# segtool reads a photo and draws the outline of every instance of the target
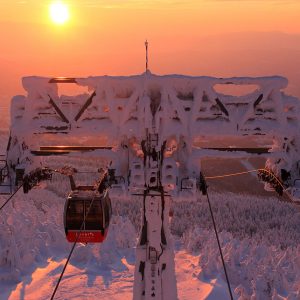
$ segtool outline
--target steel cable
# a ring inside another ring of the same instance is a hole
[[[21,184],[16,190],[4,203],[0,208],[0,211],[4,208],[9,201],[14,197],[21,188],[22,186],[23,188],[23,184]]]
[[[288,197],[291,201],[291,202],[295,202],[293,199],[292,195],[290,194],[286,188],[278,178],[269,170],[265,168],[258,168],[260,169],[255,169],[247,171],[232,173],[225,174],[213,176],[208,176],[204,178],[207,179],[212,180],[216,179],[220,179],[228,177],[238,176],[256,172],[261,171],[267,172],[268,174],[272,176],[281,187],[283,190],[283,191]]]
[[[84,214],[84,218],[78,233],[77,234],[75,242],[74,242],[63,269],[57,282],[54,290],[50,299],[53,300],[57,291],[64,274],[65,271],[72,255],[79,238],[81,232],[82,232],[84,224],[85,224],[86,217],[87,217],[89,213],[93,203],[96,197],[96,195],[94,195],[91,202],[86,214]]]
[[[218,179],[235,176],[238,176],[255,172],[262,171],[269,173],[276,181],[282,188],[284,192],[288,195],[291,200],[293,201],[290,194],[289,194],[284,186],[280,180],[271,172],[268,169],[262,168],[258,169],[255,169],[247,171],[234,173],[225,174],[221,175],[204,177],[204,182],[206,186],[206,194],[210,212],[213,224],[215,234],[217,241],[218,246],[221,259],[225,275],[228,288],[229,296],[230,294],[230,299],[233,300],[233,296],[227,271],[225,262],[218,234],[215,220],[210,200],[207,189],[207,187],[205,179]]]
[[[230,299],[233,300],[233,296],[232,292],[228,275],[227,271],[223,254],[218,234],[215,220],[214,215],[212,209],[211,203],[209,198],[208,191],[207,191],[206,195],[212,220],[213,224],[214,230],[216,237],[218,245],[219,251],[221,258],[224,271],[228,288],[229,296],[230,294]]]

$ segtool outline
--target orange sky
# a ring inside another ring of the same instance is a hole
[[[74,0],[62,1],[69,5],[71,17],[69,24],[61,26],[54,25],[49,18],[49,4],[53,1],[31,0],[0,0],[0,100],[5,101],[14,94],[22,92],[19,77],[27,75],[62,76],[113,75],[135,74],[144,72],[144,39],[148,39],[150,43],[150,68],[153,73],[163,74],[170,73],[180,73],[194,75],[233,76],[255,76],[279,74],[289,77],[291,83],[290,91],[300,97],[300,0],[147,0]]]

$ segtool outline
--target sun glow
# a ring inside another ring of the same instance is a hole
[[[56,1],[50,5],[50,14],[52,21],[56,24],[61,25],[67,22],[69,18],[69,11],[68,6],[60,1]]]

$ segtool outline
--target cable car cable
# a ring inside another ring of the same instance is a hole
[[[77,237],[75,242],[74,242],[71,250],[69,254],[66,262],[60,276],[58,281],[52,294],[51,299],[52,300],[53,300],[57,290],[61,281],[67,266],[72,255],[74,250],[77,243],[78,237],[80,233],[79,233]]]
[[[209,176],[205,177],[205,179],[213,180],[216,179],[220,179],[228,177],[238,176],[256,172],[265,172],[272,176],[272,177],[282,189],[283,191],[283,193],[285,193],[291,201],[291,202],[295,203],[292,196],[291,195],[288,191],[288,190],[282,183],[275,175],[274,173],[273,173],[269,170],[265,168],[258,168],[260,169],[255,169],[247,171],[234,173],[224,174],[223,175]]]
[[[234,173],[225,174],[221,175],[213,176],[208,176],[204,178],[206,179],[219,179],[227,177],[237,176],[247,174],[256,172],[261,170],[265,170],[263,169],[254,169],[252,170],[246,171]]]
[[[272,176],[275,180],[280,186],[283,190],[283,192],[287,194],[292,201],[293,201],[290,194],[288,193],[286,189],[282,183],[270,170],[263,168],[259,169],[256,169],[247,171],[220,175],[207,177],[204,177],[204,183],[206,184],[205,178],[206,179],[218,179],[235,176],[238,176],[255,172],[265,172]],[[207,184],[206,186],[206,195],[213,224],[214,230],[216,237],[220,254],[224,271],[227,283],[228,289],[230,295],[230,299],[233,300],[233,296],[227,271],[223,254],[219,239],[214,216],[210,200],[207,189]]]
[[[0,212],[7,204],[17,193],[23,186],[24,188],[24,181],[15,191],[2,205],[0,208]],[[30,187],[31,188],[27,190],[27,192],[38,184],[38,181],[34,182]],[[62,174],[61,170],[53,170],[49,168],[50,169],[46,169],[50,172],[52,171],[53,172],[57,172]]]
[[[12,199],[23,186],[23,184],[21,184],[17,189],[4,203],[0,208],[0,211],[5,207],[8,202]]]
[[[77,234],[75,242],[74,242],[63,269],[57,282],[54,290],[50,299],[53,300],[55,295],[57,291],[64,274],[65,271],[72,255],[79,238],[80,235],[86,220],[86,216],[87,217],[89,213],[93,203],[96,197],[95,195],[92,199],[92,200],[86,214],[84,214],[84,218],[78,233]]]
[[[220,254],[224,271],[227,283],[229,294],[230,295],[230,299],[233,300],[233,296],[230,284],[229,278],[228,276],[226,267],[222,250],[220,243],[219,237],[218,234],[215,220],[214,215],[212,209],[211,203],[209,198],[208,191],[207,191],[206,195],[208,203],[211,216],[213,224],[214,230],[216,237]]]
[[[51,300],[53,300],[55,295],[63,276],[74,250],[77,243],[84,224],[87,217],[89,213],[95,198],[94,196],[88,209],[87,213],[84,215],[84,219],[81,225],[79,232],[73,245],[58,281],[51,297]],[[269,173],[276,181],[281,187],[286,194],[291,198],[290,194],[288,193],[286,189],[281,182],[273,173],[266,169],[256,169],[243,172],[234,173],[212,176],[204,177],[207,179],[217,179],[234,176],[237,176],[250,173],[261,171]],[[215,233],[217,240],[221,258],[228,287],[231,299],[233,299],[232,293],[228,276],[223,255],[218,235],[214,217],[208,193],[206,194],[213,223]],[[23,186],[22,183],[17,189],[4,203],[0,208],[0,211],[5,207],[8,202],[12,199]],[[59,170],[51,170],[56,172]]]

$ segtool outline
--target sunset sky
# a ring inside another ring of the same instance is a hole
[[[144,40],[149,39],[150,68],[152,73],[161,74],[177,73],[193,75],[232,76],[243,76],[284,75],[290,79],[289,91],[300,98],[300,0],[135,0],[67,0],[62,2],[69,6],[70,20],[62,25],[57,25],[50,19],[49,12],[50,0],[0,0],[0,101],[5,104],[14,94],[21,93],[20,77],[28,75],[57,76],[119,75],[141,74],[144,70]]]

